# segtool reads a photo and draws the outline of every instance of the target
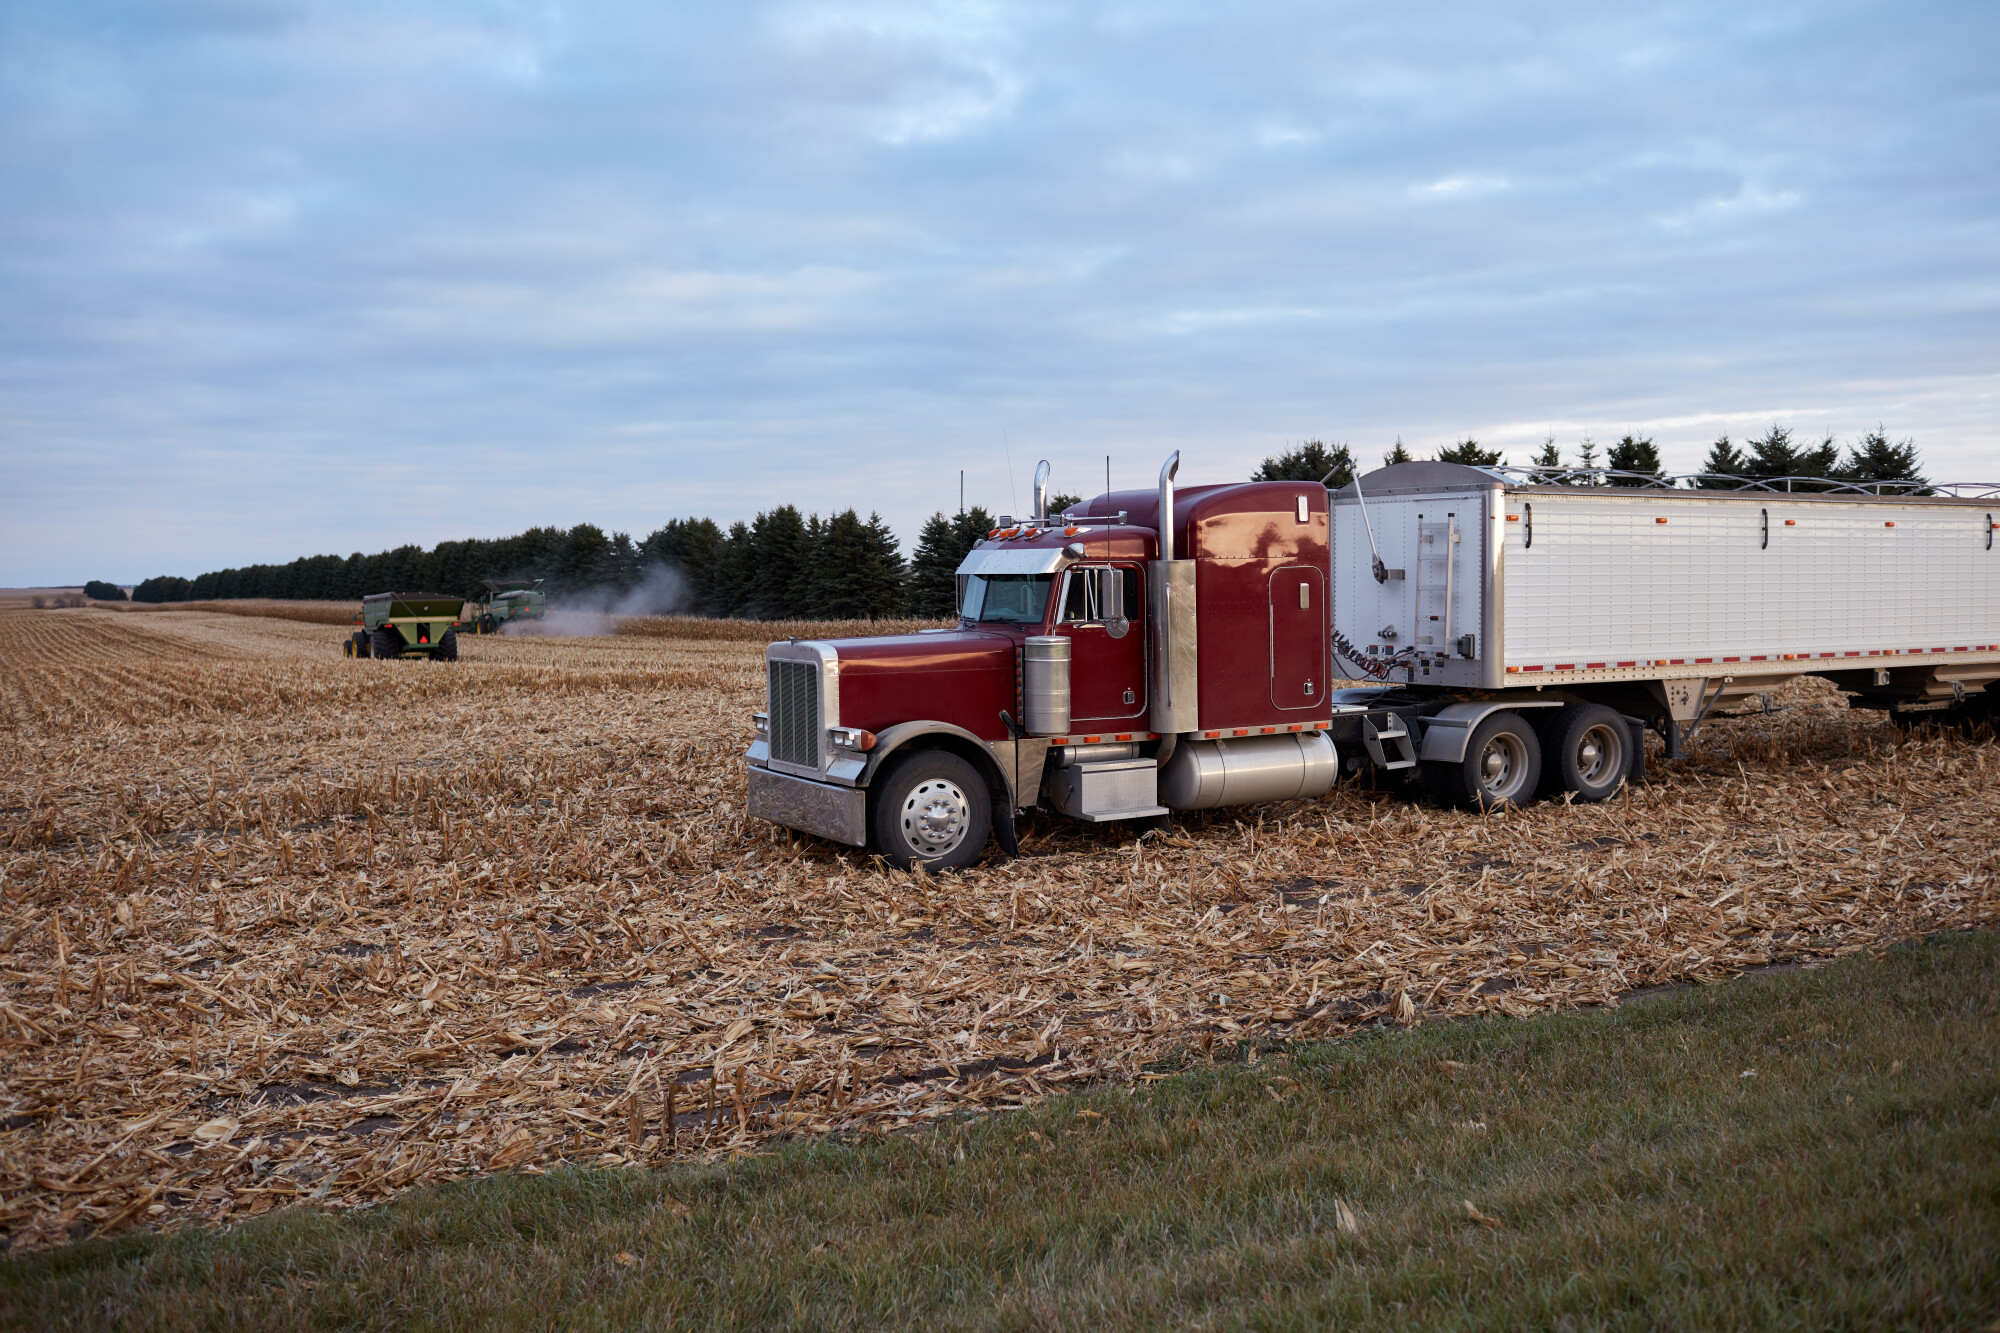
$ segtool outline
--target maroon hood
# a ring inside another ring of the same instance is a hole
[[[1018,648],[1028,628],[985,627],[930,633],[828,640],[839,660],[839,725],[877,731],[905,721],[941,721],[959,726],[986,740],[1007,740],[1007,731],[998,714],[1003,710],[1018,720],[1019,706],[1016,690]]]

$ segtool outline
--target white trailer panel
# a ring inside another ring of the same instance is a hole
[[[1336,495],[1333,510],[1333,625],[1344,670],[1413,684],[1489,688],[1597,681],[1715,677],[1770,678],[1841,669],[1946,665],[1975,688],[2000,662],[2000,553],[1994,543],[1994,501],[1681,490],[1521,486],[1473,468],[1423,462],[1384,469],[1361,480],[1368,523],[1352,486]],[[1373,578],[1369,530],[1391,579]]]

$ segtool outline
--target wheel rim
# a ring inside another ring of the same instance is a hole
[[[1479,757],[1478,772],[1481,789],[1488,803],[1517,799],[1527,768],[1527,749],[1521,738],[1503,730],[1489,738]]]
[[[902,806],[900,824],[905,844],[918,856],[928,859],[948,855],[964,841],[970,824],[971,808],[963,789],[943,778],[928,778],[917,784],[907,796]]]
[[[1579,781],[1582,786],[1593,788],[1603,785],[1614,778],[1622,760],[1622,747],[1620,739],[1608,724],[1597,724],[1586,729],[1579,738],[1574,758]]]

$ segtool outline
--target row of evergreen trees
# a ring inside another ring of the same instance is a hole
[[[444,542],[429,550],[412,544],[372,555],[321,556],[205,573],[195,578],[156,576],[136,586],[133,600],[154,603],[224,599],[349,600],[380,591],[430,591],[476,598],[485,579],[541,578],[554,605],[586,605],[631,613],[660,612],[767,619],[859,619],[950,616],[956,607],[955,571],[965,554],[993,525],[992,517],[978,505],[955,517],[936,512],[924,525],[913,560],[905,561],[896,536],[877,514],[863,519],[852,509],[824,518],[785,505],[724,529],[707,517],[672,520],[640,541],[586,523],[567,530],[544,526],[504,539]]]
[[[1800,477],[1859,483],[1902,481],[1924,482],[1914,439],[1892,442],[1879,426],[1848,447],[1844,455],[1832,434],[1813,445],[1798,443],[1789,429],[1773,424],[1764,436],[1748,439],[1740,450],[1726,434],[1715,441],[1700,471],[1708,475],[1689,483],[1703,489],[1739,489],[1745,482]],[[1653,477],[1666,476],[1653,439],[1627,434],[1599,455],[1599,446],[1587,437],[1579,443],[1577,457],[1569,462],[1551,434],[1531,461],[1532,466],[1589,470],[1601,468]],[[1353,480],[1356,463],[1348,445],[1311,441],[1265,460],[1251,480],[1326,480],[1328,488],[1339,489]],[[1436,460],[1488,467],[1502,462],[1502,452],[1486,448],[1470,437],[1437,452]],[[1385,466],[1414,460],[1399,438],[1382,460]],[[1792,486],[1797,492],[1828,489],[1808,482]],[[1607,485],[1644,484],[1611,477]]]
[[[349,600],[380,591],[430,591],[475,598],[488,578],[540,578],[558,607],[566,602],[619,610],[765,619],[859,619],[951,616],[957,604],[955,572],[967,551],[994,525],[993,517],[978,505],[955,516],[936,512],[924,523],[913,556],[906,562],[896,536],[876,514],[863,519],[852,509],[823,519],[786,504],[724,529],[709,518],[674,519],[640,541],[584,523],[566,530],[543,526],[505,539],[444,542],[428,550],[412,544],[372,555],[322,556],[213,572],[189,579],[162,575],[137,585],[133,600],[154,603],[239,598]],[[1843,452],[1831,436],[1809,447],[1795,442],[1790,430],[1775,425],[1739,450],[1725,435],[1712,448],[1702,471],[1749,478],[1814,476],[1864,481],[1921,480],[1915,442],[1892,443],[1879,427]],[[1325,480],[1336,489],[1352,481],[1357,463],[1348,445],[1311,441],[1265,460],[1251,480]],[[1606,450],[1602,467],[1657,477],[1664,474],[1653,440],[1629,434]],[[1496,465],[1502,455],[1468,438],[1437,452],[1439,461]],[[1539,466],[1564,467],[1562,452],[1551,436],[1533,462]],[[1585,439],[1574,467],[1598,468],[1595,443]],[[1384,456],[1384,465],[1413,460],[1400,440]],[[1050,508],[1059,514],[1079,497],[1055,496]],[[1741,484],[1710,478],[1700,485],[1727,487]]]

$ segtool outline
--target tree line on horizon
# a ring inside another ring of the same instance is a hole
[[[1849,446],[1845,454],[1831,433],[1812,446],[1796,441],[1790,429],[1773,424],[1764,436],[1749,438],[1740,450],[1726,433],[1714,442],[1692,487],[1704,489],[1739,489],[1747,483],[1797,477],[1852,483],[1907,481],[1918,483],[1917,493],[1926,493],[1915,440],[1891,441],[1880,425]],[[1531,466],[1589,471],[1600,469],[1662,479],[1667,476],[1652,438],[1628,434],[1607,448],[1600,463],[1597,444],[1587,436],[1579,443],[1577,460],[1569,462],[1551,434],[1531,461]],[[1343,488],[1354,479],[1356,461],[1349,446],[1313,440],[1266,459],[1251,480],[1324,480],[1329,489]],[[1481,466],[1501,465],[1504,454],[1469,437],[1437,451],[1435,461]],[[1399,438],[1383,459],[1384,466],[1416,460]],[[1608,476],[1598,480],[1577,479],[1570,484],[1638,485],[1643,483]],[[1801,492],[1831,489],[1808,481],[1793,488]]]
[[[852,509],[825,518],[784,505],[724,528],[706,516],[674,519],[640,540],[587,523],[570,528],[538,527],[512,537],[442,542],[430,549],[411,544],[375,554],[321,555],[204,573],[192,579],[160,575],[136,585],[133,601],[162,603],[249,598],[288,600],[348,600],[383,591],[424,591],[469,598],[483,595],[483,580],[540,579],[553,604],[582,603],[640,613],[665,613],[772,620],[949,617],[957,608],[955,571],[968,550],[994,526],[990,513],[976,505],[955,517],[935,512],[922,528],[914,555],[906,561],[896,536],[878,514],[863,519]]]
[[[192,579],[161,575],[138,584],[131,600],[158,603],[231,599],[348,600],[383,591],[425,591],[476,599],[486,579],[541,579],[554,604],[580,600],[611,608],[641,595],[629,613],[657,612],[771,620],[949,618],[957,608],[956,570],[966,554],[995,524],[990,512],[976,505],[955,516],[936,511],[922,526],[913,555],[906,559],[896,536],[877,514],[863,519],[852,509],[825,518],[783,505],[725,528],[706,516],[671,520],[640,541],[591,525],[534,528],[511,537],[444,542],[428,549],[412,544],[373,554],[322,555],[204,573]],[[1807,446],[1776,424],[1738,449],[1726,434],[1714,442],[1702,471],[1755,480],[1802,475],[1857,482],[1922,480],[1915,441],[1892,443],[1879,426],[1843,452],[1832,436]],[[1357,462],[1349,445],[1312,440],[1264,460],[1250,480],[1322,480],[1335,490],[1352,482]],[[1664,477],[1654,441],[1629,433],[1606,450],[1602,466],[1615,471]],[[1437,461],[1491,466],[1503,456],[1470,437],[1437,451]],[[1563,453],[1551,435],[1532,462],[1540,467],[1564,467]],[[1597,445],[1586,437],[1573,467],[1597,469]],[[1384,465],[1415,460],[1399,438],[1383,459]],[[1693,483],[1706,488],[1732,488],[1744,484],[1710,476]],[[1051,512],[1061,512],[1081,497],[1053,496]]]

